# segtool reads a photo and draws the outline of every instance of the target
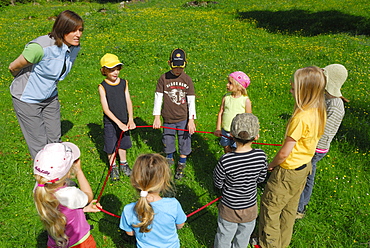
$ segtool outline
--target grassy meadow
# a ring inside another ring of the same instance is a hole
[[[367,0],[279,0],[275,1],[261,0],[222,0],[202,6],[189,6],[185,0],[145,0],[121,4],[105,2],[98,3],[50,1],[34,4],[0,7],[0,162],[2,167],[0,171],[0,247],[46,247],[46,235],[33,203],[32,194],[34,183],[31,158],[13,110],[9,88],[12,78],[8,70],[9,63],[18,57],[27,42],[51,31],[54,16],[67,9],[77,12],[85,20],[85,29],[81,42],[82,48],[71,72],[65,80],[59,83],[62,120],[62,140],[76,143],[81,148],[83,169],[96,195],[100,193],[103,182],[108,171],[106,155],[103,151],[102,113],[97,86],[104,79],[99,70],[99,60],[107,52],[115,54],[125,63],[120,76],[128,80],[134,108],[135,123],[140,126],[151,125],[155,86],[160,75],[168,70],[167,60],[172,49],[179,47],[186,50],[189,62],[186,71],[195,82],[197,110],[197,130],[210,132],[214,131],[221,98],[226,92],[227,74],[237,70],[244,71],[252,78],[248,93],[252,101],[253,113],[260,118],[260,142],[278,145],[282,142],[287,121],[293,110],[293,100],[289,91],[291,75],[296,69],[311,65],[322,67],[334,63],[344,64],[350,73],[342,89],[343,96],[351,100],[346,106],[346,116],[327,156],[318,163],[314,192],[305,218],[296,222],[290,247],[298,248],[333,247],[370,247],[370,241],[370,169],[370,122],[369,72],[370,56],[370,8]],[[176,182],[176,195],[187,215],[219,196],[213,186],[212,171],[223,150],[213,134],[195,133],[193,137],[193,151],[188,160],[185,179]],[[189,218],[184,228],[178,231],[183,248],[212,247],[217,224],[217,206],[214,204]],[[119,219],[103,213],[87,213],[89,223],[94,226],[92,233],[99,247],[134,247],[132,239],[128,239],[118,227]],[[124,205],[136,200],[137,196],[126,176],[118,182],[108,182],[100,202],[107,211],[120,215]],[[162,153],[161,131],[148,128],[139,128],[131,132],[133,146],[128,152],[128,160],[131,165],[139,154],[151,152]],[[270,161],[278,150],[277,146],[253,145],[266,151]]]

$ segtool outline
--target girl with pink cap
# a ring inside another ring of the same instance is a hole
[[[230,127],[232,120],[237,114],[244,113],[252,113],[252,109],[251,102],[249,98],[246,90],[250,83],[250,78],[243,72],[239,71],[235,71],[228,76],[228,82],[226,86],[229,92],[223,96],[222,101],[218,115],[216,129],[213,134],[221,138],[220,143],[224,148],[224,152],[227,153],[235,150],[236,146],[235,142],[230,138]]]
[[[97,201],[93,199],[93,192],[82,170],[80,160],[80,149],[74,144],[67,141],[62,143],[54,143],[48,144],[37,153],[34,162],[34,172],[36,183],[34,190],[34,201],[41,220],[48,233],[47,248],[65,247],[86,248],[96,248],[96,243],[90,232],[91,227],[87,221],[84,212],[98,212],[101,207],[99,203],[93,204]],[[72,173],[77,178],[80,188],[71,187],[66,184],[67,179],[71,177]]]

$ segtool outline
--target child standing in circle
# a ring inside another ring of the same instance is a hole
[[[294,80],[291,84],[291,92],[295,100],[295,105],[293,114],[287,126],[284,143],[268,167],[272,172],[265,187],[261,200],[259,224],[259,239],[261,247],[277,247],[281,248],[288,247],[291,240],[299,199],[307,178],[311,171],[311,160],[315,152],[316,145],[324,132],[326,120],[326,111],[324,95],[326,80],[322,70],[316,66],[312,66],[296,70],[294,74]]]
[[[139,201],[132,203],[125,206],[121,216],[120,227],[129,235],[135,235],[137,243],[137,247],[147,248],[156,247],[171,247],[175,248],[180,246],[177,230],[182,228],[186,220],[186,216],[179,202],[174,198],[163,198],[159,195],[168,192],[171,188],[171,171],[165,158],[158,154],[145,154],[138,157],[133,167],[131,178],[131,183],[140,195]]]
[[[343,119],[345,113],[344,102],[348,102],[348,100],[342,96],[341,89],[342,86],[346,80],[348,75],[347,69],[342,64],[331,64],[322,69],[327,78],[327,81],[325,89],[325,95],[327,115],[327,120],[323,136],[320,139],[316,148],[315,154],[311,161],[312,165],[312,173],[307,177],[307,181],[304,189],[301,195],[298,207],[297,215],[297,219],[303,218],[305,214],[305,209],[311,197],[314,184],[314,180],[316,172],[316,163],[320,161],[329,152],[330,144],[337,132]]]
[[[183,129],[177,131],[180,158],[178,162],[175,177],[176,179],[180,179],[184,176],[183,171],[186,165],[187,156],[191,153],[191,135],[196,131],[194,119],[196,119],[195,100],[195,92],[192,79],[183,71],[187,64],[185,52],[181,49],[173,49],[168,63],[171,68],[171,70],[161,76],[158,81],[156,88],[153,115],[155,116],[153,124],[153,129],[159,129],[161,126],[161,121],[160,116],[162,116],[164,124],[163,136],[162,141],[164,145],[164,151],[166,154],[167,160],[170,165],[174,164],[174,160],[173,155],[176,150],[175,143],[176,129]]]
[[[62,247],[69,247],[92,248],[96,247],[96,243],[90,233],[90,226],[86,220],[84,212],[96,212],[100,211],[94,204],[92,190],[81,168],[80,159],[80,151],[78,147],[72,143],[65,142],[63,143],[52,143],[45,146],[42,150],[38,152],[34,160],[34,172],[36,181],[36,185],[34,191],[34,200],[37,210],[44,225],[48,233],[48,239],[47,246],[51,248]],[[80,188],[72,187],[67,187],[66,181],[72,174],[74,174],[77,178]]]
[[[113,161],[114,157],[113,154],[118,143],[121,132],[124,131],[118,151],[120,162],[120,171],[130,177],[131,170],[127,162],[126,156],[127,152],[126,150],[132,147],[129,130],[135,129],[136,125],[133,119],[133,110],[132,103],[128,87],[128,81],[124,79],[119,78],[119,74],[123,64],[119,61],[118,56],[108,53],[101,58],[101,71],[102,75],[107,76],[99,86],[100,100],[104,114],[104,150],[108,155],[109,164],[112,165],[111,176],[111,180],[114,181],[119,180],[119,171],[116,165],[116,161]]]
[[[257,183],[264,182],[267,172],[267,162],[266,155],[262,149],[253,149],[251,146],[253,141],[258,140],[259,127],[258,118],[249,112],[236,115],[231,124],[231,134],[236,143],[237,147],[235,151],[223,155],[219,160],[213,174],[215,186],[223,191],[221,201],[218,206],[218,226],[214,246],[216,248],[239,247],[247,248],[251,233],[254,229],[258,212],[257,201]]]
[[[227,89],[230,93],[225,94],[222,99],[216,125],[216,129],[213,134],[221,138],[220,144],[224,147],[224,152],[227,153],[235,150],[236,146],[235,142],[230,138],[230,127],[232,120],[237,114],[242,113],[252,113],[252,109],[251,102],[247,94],[246,88],[250,85],[250,79],[245,73],[240,71],[232,72],[228,77]]]

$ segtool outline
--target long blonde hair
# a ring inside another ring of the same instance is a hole
[[[172,189],[170,169],[167,162],[164,157],[158,154],[143,154],[137,158],[133,167],[131,177],[131,184],[138,192],[145,191],[149,193],[166,193]],[[140,197],[135,206],[135,210],[140,223],[133,225],[135,227],[140,227],[140,232],[145,233],[150,232],[151,229],[147,227],[153,222],[154,216],[154,211],[151,205],[146,197]]]
[[[49,180],[39,175],[35,175],[35,178],[38,185],[35,189],[34,194],[34,201],[41,220],[45,227],[48,233],[55,241],[58,247],[67,247],[68,242],[69,238],[65,233],[66,219],[65,215],[59,210],[59,206],[60,202],[58,200],[54,195],[56,190],[64,185],[66,180],[67,176],[54,183],[47,183]]]
[[[318,135],[323,135],[326,121],[326,117],[325,90],[326,80],[325,76],[323,72],[319,67],[313,66],[303,68],[299,69],[294,73],[294,80],[292,83],[293,90],[293,94],[295,99],[295,105],[293,115],[294,116],[299,112],[308,110],[312,108],[317,108],[318,112],[318,117],[312,116],[313,120],[318,124]]]

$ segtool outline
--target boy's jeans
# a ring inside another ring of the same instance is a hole
[[[313,187],[314,185],[314,181],[316,170],[316,163],[320,161],[327,153],[317,153],[317,151],[311,161],[312,165],[312,172],[307,178],[306,184],[304,189],[300,197],[300,199],[298,207],[298,212],[304,213],[305,207],[308,203],[312,194]]]
[[[227,221],[223,219],[219,215],[218,220],[218,224],[217,233],[215,237],[214,248],[226,248],[230,247],[235,248],[244,248],[248,247],[250,236],[254,230],[256,219],[250,222],[244,223],[235,223]]]

